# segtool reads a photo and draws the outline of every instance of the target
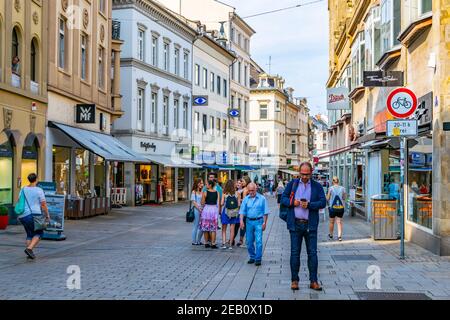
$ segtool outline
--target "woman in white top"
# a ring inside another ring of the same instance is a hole
[[[33,250],[39,242],[43,234],[43,230],[35,231],[34,229],[35,225],[34,224],[33,215],[40,215],[44,212],[48,221],[50,218],[43,190],[37,186],[37,176],[34,172],[28,175],[28,179],[30,183],[29,186],[23,188],[19,196],[25,196],[25,203],[24,212],[18,218],[24,227],[27,235],[25,252],[29,259],[36,259]]]
[[[342,241],[343,222],[342,221],[345,210],[344,202],[346,198],[345,188],[339,185],[339,178],[335,176],[332,181],[333,185],[329,189],[326,197],[329,202],[329,215],[330,219],[329,228],[329,234],[328,236],[330,240],[333,239],[335,219],[338,226],[338,240]]]

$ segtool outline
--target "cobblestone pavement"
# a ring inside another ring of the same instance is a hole
[[[321,222],[319,234],[319,279],[325,289],[321,292],[315,292],[309,289],[306,262],[306,253],[303,246],[301,262],[300,291],[290,291],[290,274],[289,259],[290,251],[289,234],[283,221],[279,219],[275,201],[271,198],[270,205],[272,212],[264,237],[264,252],[262,266],[247,265],[247,251],[244,247],[231,250],[213,250],[191,245],[191,224],[184,222],[187,203],[158,206],[116,209],[112,214],[84,220],[66,221],[65,231],[67,241],[43,241],[35,251],[38,258],[33,261],[27,260],[23,251],[24,233],[22,226],[9,226],[7,230],[0,232],[0,299],[229,299],[233,300],[254,299],[360,299],[358,292],[422,293],[432,299],[450,299],[450,258],[440,257],[410,243],[406,244],[406,260],[399,260],[399,241],[373,241],[370,237],[370,226],[360,218],[346,216],[344,226],[344,240],[340,242],[327,240],[327,223]],[[369,290],[366,285],[368,277],[367,268],[372,265],[379,266],[381,273],[381,290]],[[70,275],[66,269],[73,264],[79,266],[81,271],[81,290],[68,289],[66,283]]]

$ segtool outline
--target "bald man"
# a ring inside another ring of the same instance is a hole
[[[262,238],[263,232],[266,228],[267,220],[269,212],[266,198],[261,194],[257,193],[257,187],[255,183],[251,183],[247,185],[248,194],[244,199],[241,205],[240,212],[240,226],[242,230],[246,227],[246,240],[249,257],[248,263],[251,264],[255,263],[256,266],[260,266],[262,259],[262,251],[263,247]],[[246,217],[246,226],[244,223],[244,217]],[[255,248],[255,243],[256,245],[256,251]]]

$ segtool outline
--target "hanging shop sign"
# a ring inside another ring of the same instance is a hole
[[[386,130],[388,138],[389,137],[400,137],[413,136],[417,136],[418,132],[417,120],[388,120],[386,125],[387,131]]]
[[[339,87],[337,88],[328,88],[327,91],[327,109],[330,110],[346,110],[350,108],[348,94],[349,96],[349,91],[347,87]]]
[[[430,92],[425,95],[421,97],[418,98],[418,105],[416,110],[415,110],[413,118],[417,120],[419,126],[427,125],[432,123],[432,118],[433,114],[432,112],[433,98],[433,94],[434,93]]]
[[[239,117],[240,113],[239,109],[230,109],[229,112],[229,116],[235,118],[235,117]]]
[[[228,163],[228,155],[226,151],[222,151],[224,152],[217,152],[216,155],[216,164],[221,164],[223,165]]]
[[[364,71],[363,76],[363,87],[402,87],[404,80],[403,74],[404,75],[402,71]]]
[[[407,118],[411,116],[416,111],[417,105],[417,98],[415,94],[410,90],[406,88],[399,88],[392,91],[389,95],[387,99],[387,109],[394,117],[399,118]]]
[[[208,106],[208,96],[193,95],[193,106]]]
[[[77,104],[76,107],[76,123],[91,123],[91,124],[95,123],[95,108],[96,110],[95,104]]]

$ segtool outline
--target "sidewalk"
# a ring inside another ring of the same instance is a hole
[[[319,280],[325,288],[323,292],[310,291],[306,263],[306,251],[303,246],[300,279],[300,291],[290,291],[290,250],[289,233],[284,222],[278,217],[275,200],[270,199],[270,207],[273,213],[269,219],[268,227],[264,234],[264,251],[262,267],[246,264],[248,258],[246,249],[218,250],[206,249],[202,246],[192,246],[190,237],[192,224],[184,222],[188,203],[148,207],[123,208],[105,216],[100,216],[85,220],[66,221],[65,232],[67,240],[59,242],[43,241],[35,251],[39,259],[28,261],[23,252],[24,233],[21,226],[11,226],[5,231],[0,231],[0,269],[2,273],[0,280],[0,299],[238,299],[359,299],[365,297],[358,292],[421,293],[432,299],[450,299],[450,258],[436,256],[425,250],[410,243],[406,243],[406,260],[399,260],[399,241],[373,241],[370,237],[370,226],[360,218],[346,216],[344,224],[344,241],[327,241],[327,223],[321,221],[319,233]],[[69,290],[66,285],[69,275],[66,268],[71,265],[78,265],[81,270],[81,290]],[[368,276],[367,267],[377,265],[381,271],[381,290],[370,290],[366,287]],[[221,243],[221,230],[218,230],[218,243]]]

